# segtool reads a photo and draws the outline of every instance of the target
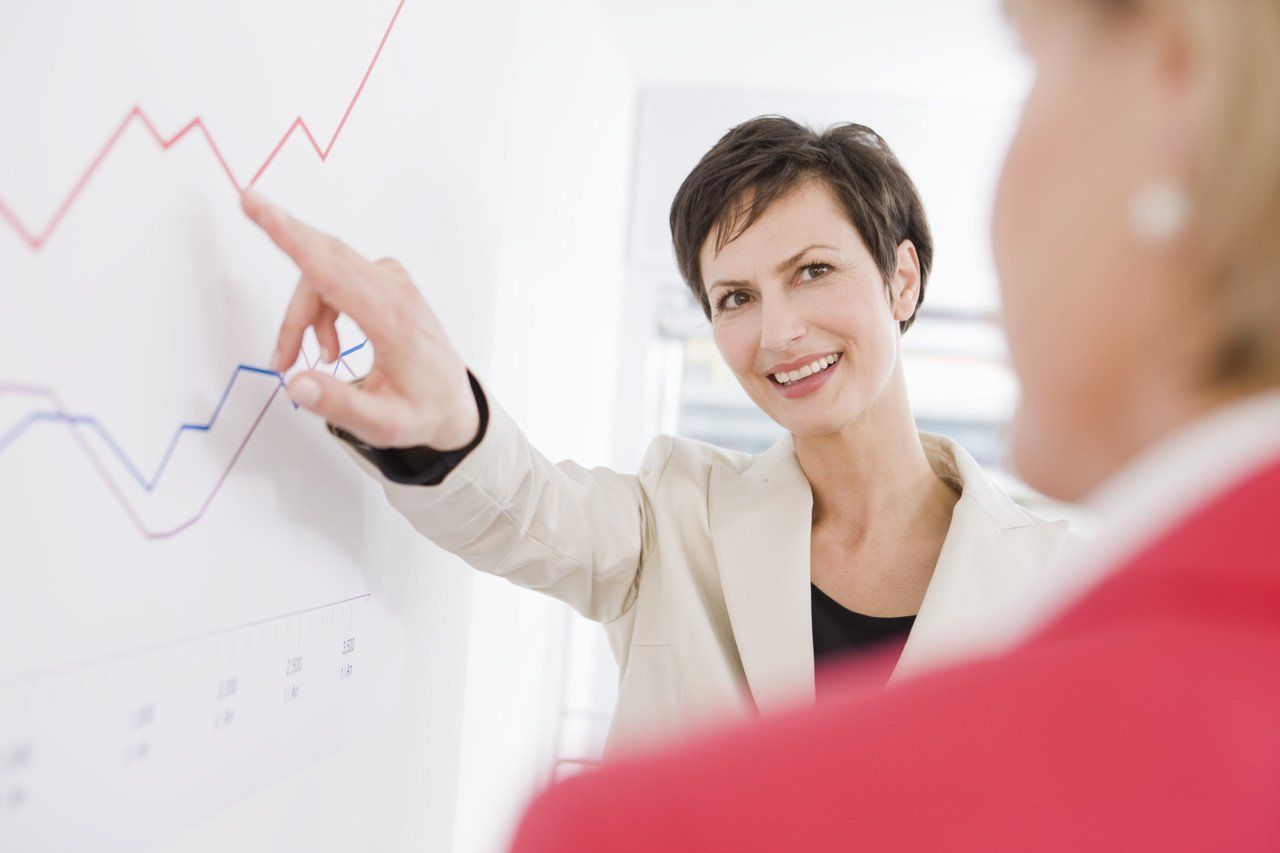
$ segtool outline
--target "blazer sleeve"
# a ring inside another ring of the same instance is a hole
[[[635,599],[639,571],[653,543],[651,498],[671,456],[673,440],[663,435],[648,447],[638,475],[624,475],[603,467],[587,469],[571,461],[552,463],[533,447],[507,413],[489,397],[489,422],[480,443],[437,485],[404,485],[390,481],[372,463],[344,441],[343,446],[383,488],[389,501],[421,534],[475,568],[560,599],[591,620],[608,621],[625,614]]]

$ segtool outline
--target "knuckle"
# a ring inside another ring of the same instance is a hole
[[[404,277],[396,284],[396,292],[399,299],[406,305],[416,305],[421,299],[420,294],[415,284],[408,277]]]
[[[411,292],[417,291],[406,269],[401,262],[393,258],[384,257],[375,262],[375,266],[381,271],[379,284],[381,289],[398,299],[403,299]]]

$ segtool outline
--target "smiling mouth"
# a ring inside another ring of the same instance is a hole
[[[794,371],[769,375],[770,380],[782,387],[786,387],[827,369],[837,363],[842,357],[842,353],[834,353],[815,360]]]

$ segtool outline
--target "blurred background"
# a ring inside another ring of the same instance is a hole
[[[462,3],[408,0],[331,157],[322,163],[295,138],[258,185],[268,196],[368,255],[402,258],[471,365],[545,455],[633,471],[650,439],[663,431],[754,452],[774,442],[780,430],[751,405],[717,355],[706,322],[676,272],[667,227],[669,201],[690,167],[729,127],[759,114],[782,114],[818,127],[845,120],[872,126],[890,143],[922,192],[937,242],[935,268],[919,320],[903,340],[911,395],[921,428],[953,436],[1027,505],[1051,517],[1070,514],[1023,489],[1003,468],[1004,430],[1018,391],[1006,362],[988,234],[989,207],[1001,156],[1030,77],[995,0],[490,0]],[[351,558],[375,594],[392,589],[404,647],[401,676],[374,734],[338,743],[329,754],[169,833],[164,849],[360,849],[482,851],[501,848],[533,791],[600,759],[618,674],[600,630],[559,604],[474,572],[431,546],[403,539],[404,546]],[[54,4],[39,9],[3,0],[5,69],[39,82],[6,87],[0,151],[0,192],[11,215],[45,223],[98,145],[136,101],[170,134],[200,111],[233,169],[250,174],[300,107],[324,143],[397,4],[393,2],[192,2],[179,11],[160,3]],[[40,252],[0,234],[10,316],[35,316],[31,342],[7,342],[11,379],[83,383],[82,398],[103,382],[101,356],[120,332],[156,325],[135,310],[98,331],[54,326],[63,306],[28,295],[56,281],[124,280],[139,305],[156,297],[229,348],[171,357],[192,332],[181,326],[107,376],[138,375],[137,397],[189,400],[198,375],[202,404],[217,398],[228,362],[268,354],[294,274],[238,217],[233,196],[207,157],[175,148],[158,161],[152,142],[133,131]],[[175,268],[193,292],[233,287],[235,308],[188,306],[174,292]],[[274,440],[284,449],[320,425],[282,416]],[[375,490],[361,497],[366,526],[386,512]],[[160,402],[148,411],[167,424],[191,415]],[[142,276],[126,258],[161,256]],[[18,472],[0,458],[0,483],[18,483]],[[101,221],[137,222],[100,238]],[[106,187],[132,199],[124,217]],[[243,536],[275,537],[279,530],[255,526]],[[157,592],[156,609],[182,610]]]

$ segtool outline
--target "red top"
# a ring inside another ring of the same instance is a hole
[[[851,686],[821,705],[575,777],[543,794],[527,814],[514,847],[518,851],[901,849],[994,850],[1095,849],[1280,850],[1280,469],[1277,462],[1205,507],[1142,552],[1041,633],[1008,654],[927,675],[875,696]]]

